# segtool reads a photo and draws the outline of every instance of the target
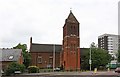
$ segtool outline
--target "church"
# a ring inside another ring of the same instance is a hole
[[[80,24],[70,9],[70,12],[66,20],[65,19],[65,23],[63,27],[63,40],[60,41],[62,41],[62,45],[54,44],[45,44],[33,43],[32,40],[32,36],[30,39],[30,52],[32,59],[31,65],[34,65],[39,67],[40,68],[54,68],[62,66],[64,69],[65,70],[80,70],[80,45],[79,28],[79,24]]]

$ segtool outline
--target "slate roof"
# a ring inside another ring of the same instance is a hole
[[[70,13],[67,19],[66,20],[67,22],[78,23],[80,23],[78,21],[72,12],[71,10]]]
[[[89,52],[89,48],[80,48],[80,55],[84,55]]]
[[[19,57],[20,58],[22,51],[22,49],[0,49],[0,61],[18,61]]]
[[[32,43],[30,48],[30,52],[53,52],[54,46],[54,44],[42,44]],[[55,52],[61,52],[62,50],[62,45],[55,44]]]

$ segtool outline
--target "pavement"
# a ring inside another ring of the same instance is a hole
[[[113,72],[115,71],[97,71],[95,74],[94,71],[87,71],[85,72],[50,72],[40,73],[36,73],[22,74],[23,75],[42,75],[40,76],[45,75],[46,76],[47,75],[51,76],[58,75],[113,75],[120,76],[120,74],[118,73]]]

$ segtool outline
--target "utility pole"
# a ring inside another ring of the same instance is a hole
[[[53,71],[54,73],[55,65],[55,43],[53,46]]]
[[[92,62],[91,57],[91,45],[90,47],[90,57],[89,61],[90,67],[90,72],[91,70],[91,66]]]

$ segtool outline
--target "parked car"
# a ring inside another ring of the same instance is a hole
[[[1,73],[4,74],[4,72],[5,71],[1,70]]]
[[[60,68],[58,67],[53,70],[55,71],[60,71]]]
[[[119,67],[115,69],[116,74],[117,73],[120,73],[120,67]]]

